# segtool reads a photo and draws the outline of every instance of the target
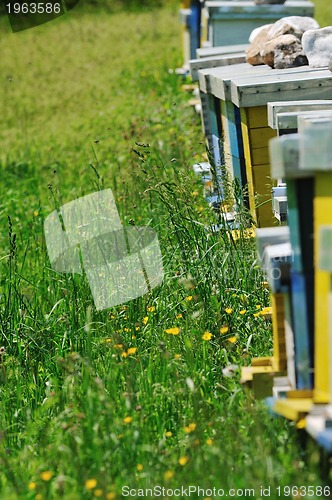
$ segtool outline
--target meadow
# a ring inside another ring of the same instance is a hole
[[[12,34],[5,19],[1,19],[0,228],[0,499],[57,499],[124,498],[130,487],[133,498],[141,496],[137,490],[159,486],[169,490],[196,485],[204,489],[203,495],[193,494],[192,498],[210,498],[209,489],[237,490],[237,498],[248,488],[260,499],[260,487],[271,488],[271,498],[277,498],[276,487],[286,485],[320,485],[317,449],[300,447],[299,429],[284,420],[272,418],[263,404],[240,385],[240,367],[249,364],[252,357],[272,354],[269,290],[257,263],[254,240],[245,237],[251,221],[243,205],[243,193],[234,186],[241,230],[236,236],[227,227],[215,234],[211,228],[221,220],[204,200],[202,186],[192,173],[192,164],[207,157],[199,119],[188,103],[191,95],[183,91],[184,80],[171,71],[183,63],[176,1],[162,7],[122,10],[75,8],[69,15],[28,31]],[[146,295],[108,310],[96,311],[86,276],[54,272],[47,254],[44,235],[44,221],[49,213],[75,198],[111,187],[123,225],[149,226],[157,232],[162,251],[165,276],[162,284]],[[317,1],[317,18],[323,26],[332,21],[332,8],[322,0]]]

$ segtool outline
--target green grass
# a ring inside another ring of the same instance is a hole
[[[1,53],[1,115],[0,286],[0,341],[6,352],[0,355],[0,498],[49,499],[121,498],[122,487],[143,488],[158,485],[170,488],[193,485],[203,488],[254,488],[258,499],[261,486],[320,484],[316,468],[305,460],[307,452],[300,449],[295,428],[285,421],[271,418],[262,404],[254,401],[239,383],[239,370],[229,379],[222,370],[232,364],[249,365],[251,357],[271,354],[271,325],[267,316],[258,313],[269,304],[269,295],[256,262],[253,240],[242,238],[235,240],[227,230],[215,234],[205,229],[219,220],[203,200],[201,187],[191,173],[191,165],[206,153],[199,120],[187,103],[189,96],[181,91],[181,80],[167,70],[182,65],[177,11],[169,8],[147,12],[116,13],[77,11],[46,25],[13,36],[2,22]],[[123,224],[149,225],[157,231],[163,254],[165,277],[163,284],[148,295],[113,309],[96,312],[86,278],[53,272],[47,256],[43,232],[43,220],[56,206],[105,187],[113,190]],[[205,332],[213,334],[209,341],[202,338]]]

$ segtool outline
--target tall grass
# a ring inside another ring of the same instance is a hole
[[[138,14],[98,12],[74,14],[39,28],[2,38],[2,105],[4,111],[1,122],[0,281],[0,373],[1,499],[64,498],[68,499],[121,498],[123,486],[135,489],[159,485],[170,488],[193,485],[203,488],[253,488],[258,499],[260,486],[315,484],[320,481],[315,468],[305,462],[305,452],[299,448],[296,432],[291,424],[271,418],[262,404],[254,401],[239,383],[239,366],[249,364],[252,356],[270,355],[272,348],[268,290],[255,258],[254,240],[240,237],[226,228],[214,233],[213,228],[221,219],[203,200],[201,184],[192,175],[191,164],[204,158],[205,148],[198,119],[187,105],[188,98],[181,90],[181,81],[167,69],[181,65],[177,16],[168,9]],[[109,310],[96,311],[85,277],[54,272],[48,259],[43,232],[43,220],[57,206],[88,193],[111,187],[124,225],[149,225],[157,231],[161,246],[165,273],[163,284],[145,296]]]

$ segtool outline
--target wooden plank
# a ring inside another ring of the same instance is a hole
[[[269,150],[268,146],[267,146],[263,148],[251,149],[251,160],[254,165],[263,165],[267,164],[270,160],[269,154]]]
[[[263,148],[267,148],[268,144],[268,141],[276,136],[276,132],[269,127],[253,128],[250,119],[250,114],[249,116],[249,138],[251,146],[251,150],[256,149]],[[258,108],[250,108],[256,110]],[[264,112],[266,109],[264,106]]]
[[[311,398],[307,398],[299,399],[300,398],[292,399],[285,399],[281,398],[276,400],[273,408],[274,412],[288,419],[296,422],[305,417],[310,411],[313,405],[313,401]]]
[[[271,68],[265,65],[261,66],[252,66],[246,63],[242,64],[234,65],[228,67],[216,68],[210,70],[203,70],[198,73],[200,74],[205,72],[206,84],[206,88],[208,88],[211,93],[222,100],[231,100],[231,79],[237,77],[243,77],[243,75],[257,75],[264,76],[269,74],[272,70]]]
[[[267,110],[266,106],[260,106],[258,107],[248,108],[247,113],[247,120],[250,128],[255,128],[266,127],[268,122],[267,115]]]
[[[201,48],[197,49],[197,58],[201,58],[212,57],[223,55],[227,55],[240,52],[245,52],[245,50],[249,47],[249,43],[244,43],[246,44],[240,44],[224,46],[211,47],[205,48]]]
[[[317,318],[315,325],[315,382],[314,399],[316,403],[329,403],[331,390],[329,386],[330,379],[329,370],[329,352],[331,348],[329,341],[329,319],[328,300],[330,292],[330,275],[328,271],[319,269],[317,259],[320,254],[320,245],[319,230],[322,225],[328,225],[332,224],[332,177],[330,172],[318,172],[315,178],[314,219],[314,234],[317,235],[314,242],[315,264],[315,318]]]
[[[312,343],[310,342],[309,329],[309,312],[307,308],[308,303],[306,293],[306,284],[305,275],[291,270],[291,302],[292,310],[293,328],[295,343],[295,358],[296,380],[296,385],[297,389],[311,389],[313,380],[312,381],[313,363],[311,354],[312,350]]]
[[[290,386],[294,389],[296,388],[296,379],[295,356],[295,342],[292,317],[291,296],[289,287],[290,283],[288,283],[288,292],[284,294],[284,314],[286,350],[287,360],[287,374]]]
[[[227,168],[229,169],[230,175],[233,180],[237,179],[241,186],[245,186],[247,179],[246,180],[245,167],[243,153],[243,147],[240,114],[239,110],[230,102],[221,101],[221,109],[225,148],[227,147],[229,154],[229,158],[225,159]]]
[[[256,5],[254,1],[248,0],[232,0],[232,2],[223,0],[219,1],[213,0],[209,0],[205,2],[205,7],[208,11],[210,16],[212,15],[216,16],[219,15],[223,18],[226,13],[232,16],[236,13],[251,14],[257,15],[257,13],[262,13],[262,15],[274,15],[275,12],[280,17],[292,15],[300,15],[313,16],[314,3],[306,0],[289,0],[284,4],[264,4]],[[297,9],[303,9],[303,13],[299,14]]]
[[[267,103],[268,125],[275,130],[279,129],[278,128],[278,116],[285,113],[286,115],[295,113],[295,117],[298,112],[309,111],[332,109],[332,99],[330,100],[301,101],[293,101],[271,102]],[[297,122],[295,127],[297,129]]]
[[[236,64],[245,63],[246,61],[246,57],[244,52],[238,52],[233,54],[225,55],[213,56],[202,59],[203,58],[189,60],[189,63],[191,76],[193,81],[198,81],[199,77],[197,72],[200,70],[219,67]]]
[[[273,337],[273,356],[276,361],[276,366],[277,370],[282,371],[287,371],[287,364],[286,343],[285,339],[284,308],[284,298],[283,294],[271,294],[272,317]]]
[[[285,130],[298,130],[298,123],[299,119],[308,118],[319,117],[323,118],[324,117],[329,118],[327,117],[332,117],[332,107],[331,110],[311,111],[307,111],[287,113],[279,113],[277,116],[277,127],[279,134]]]
[[[245,167],[246,171],[247,185],[249,201],[249,206],[251,214],[257,223],[257,216],[255,206],[255,196],[253,175],[251,159],[250,145],[249,140],[249,132],[247,118],[247,110],[245,109],[240,110],[241,124],[241,129],[243,144],[243,152],[245,160]]]
[[[284,77],[288,75],[307,73],[309,74],[314,73],[321,72],[322,68],[310,68],[309,66],[305,66],[278,70],[279,69],[272,69],[266,65],[253,66],[247,63],[237,64],[222,67],[203,70],[198,71],[199,75],[200,86],[203,85],[202,90],[211,92],[217,97],[224,100],[232,100],[231,95],[231,80],[236,78],[239,79],[245,79],[259,75],[261,82],[266,80],[268,76],[275,78],[279,75]],[[272,101],[277,99],[268,99]],[[266,101],[262,104],[266,105]]]
[[[240,107],[250,107],[263,105],[270,101],[283,100],[296,100],[300,94],[303,100],[314,99],[318,97],[327,99],[331,96],[332,86],[332,73],[328,70],[316,70],[311,69],[303,72],[276,73],[264,76],[264,80],[256,76],[247,78],[233,78],[231,84],[231,98],[234,104]]]

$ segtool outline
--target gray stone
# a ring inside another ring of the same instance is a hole
[[[269,35],[270,40],[282,35],[290,34],[295,36],[301,40],[303,33],[308,30],[315,30],[319,28],[317,21],[310,17],[293,16],[289,16],[280,19],[274,23],[270,30]]]
[[[261,55],[261,51],[263,50],[266,43],[269,39],[268,33],[272,25],[266,25],[262,27],[252,32],[254,36],[250,45],[246,50],[246,60],[249,64],[254,65],[259,65],[264,64]],[[257,31],[255,35],[255,31]]]
[[[302,44],[304,52],[308,59],[310,67],[324,67],[329,66],[331,60],[332,54],[332,26],[328,26],[321,29],[313,30],[309,30],[304,33],[302,40]]]
[[[274,25],[272,24],[266,24],[261,26],[260,26],[254,29],[251,33],[249,37],[249,43],[252,43],[261,31],[265,29],[266,28],[270,28]]]
[[[332,72],[332,56],[329,62],[329,66],[328,67],[331,72]]]
[[[264,48],[261,54],[263,62],[273,68],[279,69],[302,66],[308,64],[308,60],[304,54],[301,43],[295,35],[282,35],[266,43]]]

